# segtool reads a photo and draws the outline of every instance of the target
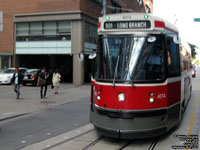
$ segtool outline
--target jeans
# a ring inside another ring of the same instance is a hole
[[[41,98],[43,98],[43,95],[45,98],[47,91],[47,85],[41,85],[40,94]],[[43,87],[44,89],[44,95],[43,93]]]
[[[20,91],[20,85],[16,84],[14,84],[14,91],[15,91],[17,95],[17,99],[19,99]]]

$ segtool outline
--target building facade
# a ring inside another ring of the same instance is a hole
[[[9,67],[19,66],[29,68],[40,68],[44,66],[51,70],[58,69],[60,70],[62,77],[62,81],[67,82],[71,82],[76,85],[81,85],[90,80],[91,66],[90,60],[87,59],[88,54],[94,49],[96,49],[97,37],[97,31],[98,17],[102,16],[103,0],[27,0],[20,0],[16,1],[10,0],[0,0],[0,9],[3,15],[3,29],[0,33],[0,70]],[[145,8],[140,6],[137,0],[107,0],[107,13],[136,12],[145,12]],[[84,57],[83,61],[79,61],[78,57],[80,52],[84,53]]]

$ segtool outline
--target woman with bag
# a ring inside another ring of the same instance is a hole
[[[40,92],[41,100],[43,98],[47,98],[46,93],[47,95],[47,81],[46,81],[48,77],[47,73],[46,72],[46,68],[43,67],[42,70],[39,75],[38,79],[37,86],[40,86],[41,87]],[[43,92],[43,88],[45,88],[44,90],[44,94]]]
[[[59,85],[61,78],[61,76],[58,69],[55,69],[57,70],[53,73],[53,77],[52,81],[54,88],[54,94],[58,94]]]

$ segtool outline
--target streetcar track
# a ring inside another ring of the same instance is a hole
[[[124,146],[123,146],[119,149],[117,150],[122,150],[134,142],[132,141],[127,142]]]
[[[91,143],[85,147],[80,150],[90,150],[88,149],[92,147],[105,138],[104,136],[101,136],[99,137]],[[148,149],[149,150],[154,150],[156,146],[157,145],[160,138],[161,137],[158,137],[154,139]],[[123,149],[128,147],[128,146],[134,142],[134,140],[129,140],[128,142],[124,144],[121,148],[117,149],[118,150],[123,150]]]
[[[149,147],[148,150],[154,150],[156,146],[157,145],[160,138],[161,137],[156,137],[158,138],[155,138]],[[117,150],[123,150],[123,149],[128,147],[128,146],[134,142],[133,140],[126,143],[126,144],[119,149]]]
[[[65,143],[80,137],[87,134],[92,132],[93,130],[94,132],[94,129],[90,129],[92,130],[89,130],[85,132],[73,137],[60,142],[53,145],[51,145],[48,147],[41,149],[42,150],[49,150],[56,147],[61,145]],[[104,136],[100,136],[98,137],[93,141],[89,144],[83,148],[80,149],[82,150],[88,150],[104,139],[107,137]],[[154,138],[149,147],[147,150],[154,150],[156,146],[157,145],[160,138],[161,137],[157,137],[155,138]],[[122,150],[128,147],[129,147],[129,145],[134,143],[134,140],[129,140],[125,142],[124,145],[123,145],[119,148],[116,150]]]
[[[101,136],[95,140],[91,143],[82,149],[80,150],[88,150],[88,149],[96,144],[103,139],[104,139],[104,136]]]
[[[92,130],[89,130],[85,132],[71,138],[67,139],[63,141],[50,146],[42,149],[43,150],[51,150],[49,149],[54,148],[67,142],[75,139],[89,133],[93,131],[94,131],[94,129],[90,129]]]
[[[158,138],[155,138],[148,149],[149,150],[154,150],[154,149],[156,146],[160,138],[161,137],[156,137]]]
[[[41,149],[44,150],[49,150],[63,144],[67,142],[75,139],[91,132],[95,130],[94,129],[90,129],[92,130],[89,130],[85,132],[73,137],[60,142],[53,145],[51,145],[48,147]],[[100,136],[97,138],[92,142],[80,150],[89,150],[90,148],[94,146],[106,137],[104,136]],[[154,139],[150,145],[148,149],[149,150],[154,150],[156,146],[157,145],[160,138],[161,137],[156,137],[158,138],[154,138]],[[122,146],[118,149],[116,150],[122,150],[126,148],[131,144],[134,143],[134,140],[130,140],[128,141]]]

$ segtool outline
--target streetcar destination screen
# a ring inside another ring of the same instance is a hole
[[[104,28],[107,29],[147,29],[151,27],[151,25],[150,21],[146,21],[148,20],[144,21],[123,21],[109,22],[105,22],[104,24]]]

